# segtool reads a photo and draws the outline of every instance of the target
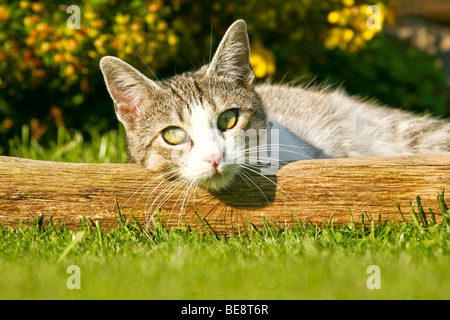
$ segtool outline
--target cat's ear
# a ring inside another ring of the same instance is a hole
[[[206,74],[210,76],[219,76],[227,78],[231,80],[247,84],[251,84],[254,79],[254,74],[250,62],[250,54],[249,41],[247,33],[246,23],[242,20],[236,20],[229,28],[222,39],[211,62],[208,67]]]
[[[110,56],[105,56],[100,61],[100,67],[106,83],[107,88],[114,102],[115,111],[118,118],[127,128],[133,128],[136,120],[141,112],[141,108],[147,99],[149,99],[153,92],[158,89],[158,85],[154,82],[146,77],[137,70],[122,60],[118,58]]]

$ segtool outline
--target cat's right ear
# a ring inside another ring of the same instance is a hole
[[[153,91],[159,88],[157,84],[143,75],[137,70],[122,60],[118,58],[110,56],[105,56],[100,61],[100,67],[106,83],[107,88],[113,100],[117,117],[124,125],[128,129],[133,129],[137,118],[138,118],[145,100],[150,98]]]
[[[210,76],[220,76],[235,81],[249,85],[251,85],[254,79],[254,74],[250,62],[250,55],[249,42],[245,20],[236,20],[228,29],[221,41],[212,60],[209,65],[206,74]]]

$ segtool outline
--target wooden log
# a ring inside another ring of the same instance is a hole
[[[396,0],[395,2],[397,9],[397,17],[401,18],[404,17],[419,17],[423,18],[440,23],[450,23],[450,2],[447,0],[429,0],[425,1],[421,0]]]
[[[216,233],[234,233],[247,227],[249,221],[258,226],[262,224],[262,215],[271,223],[288,225],[301,219],[303,223],[311,222],[319,224],[333,216],[333,221],[341,224],[353,221],[360,222],[362,213],[366,214],[366,221],[372,217],[377,221],[380,214],[382,221],[393,219],[396,214],[393,206],[398,204],[407,219],[410,211],[410,203],[415,201],[416,195],[420,195],[423,208],[432,208],[438,220],[442,219],[435,196],[444,188],[449,189],[450,181],[450,154],[369,158],[354,158],[298,161],[282,167],[275,176],[261,176],[247,172],[252,181],[237,180],[232,189],[214,195],[200,188],[188,193],[185,185],[171,181],[162,181],[156,175],[131,164],[86,164],[39,161],[7,157],[0,157],[0,224],[13,227],[22,221],[42,215],[47,219],[52,216],[56,222],[60,220],[69,227],[76,227],[83,217],[100,222],[103,229],[116,226],[118,219],[116,200],[124,215],[135,218],[143,223],[151,219],[150,204],[155,200],[153,208],[161,204],[161,219],[170,227],[187,224],[194,228],[203,226],[198,216],[201,216]]]

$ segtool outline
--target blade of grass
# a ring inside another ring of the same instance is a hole
[[[433,224],[434,225],[438,224],[436,222],[436,221],[434,213],[430,207],[429,210],[430,214]]]
[[[63,260],[72,249],[83,239],[85,232],[86,231],[80,231],[75,234],[72,240],[69,244],[65,249],[58,259],[58,263]]]
[[[398,211],[402,218],[405,224],[407,222],[399,206],[399,204],[396,204],[395,207]]]

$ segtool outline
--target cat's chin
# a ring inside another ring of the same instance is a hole
[[[239,171],[240,167],[236,165],[231,165],[233,166],[229,166],[224,170],[219,173],[213,174],[211,176],[198,178],[198,185],[210,191],[216,192],[224,190],[231,186],[232,182]]]

